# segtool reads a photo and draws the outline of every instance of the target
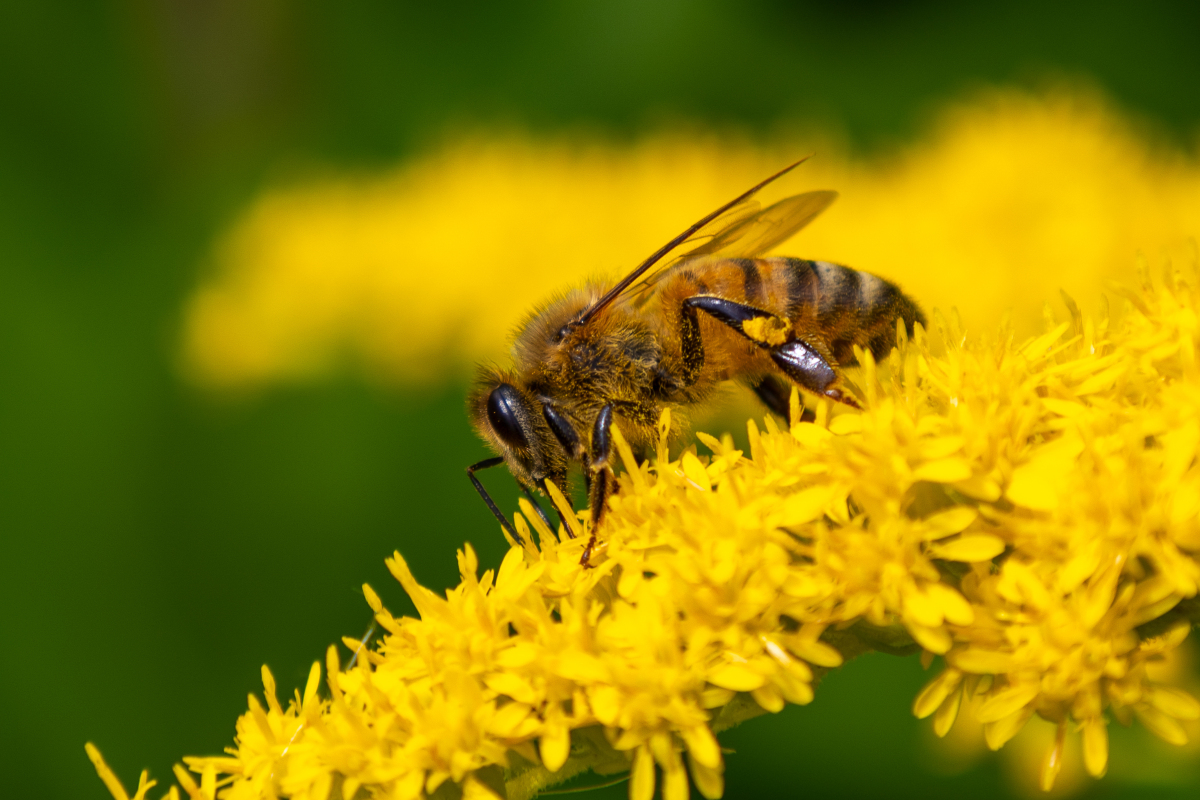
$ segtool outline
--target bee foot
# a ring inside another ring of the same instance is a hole
[[[823,394],[830,399],[857,409],[861,409],[861,406],[853,396],[838,389],[827,389]]]

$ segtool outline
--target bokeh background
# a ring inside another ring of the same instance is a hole
[[[532,142],[589,139],[619,150],[667,130],[700,131],[752,142],[786,131],[817,131],[844,158],[870,160],[918,143],[944,108],[993,90],[1039,93],[1077,86],[1160,150],[1194,165],[1200,125],[1200,7],[1187,2],[786,2],[767,0],[672,2],[344,3],[174,0],[68,4],[10,0],[0,6],[0,684],[5,688],[0,734],[5,797],[107,797],[82,750],[92,739],[129,786],[144,766],[162,780],[183,754],[211,754],[232,743],[233,723],[267,662],[284,691],[299,684],[330,642],[365,631],[370,619],[359,586],[371,582],[395,613],[412,610],[382,564],[398,548],[426,586],[455,584],[454,549],[469,539],[486,565],[498,565],[503,542],[461,472],[484,455],[464,416],[462,365],[383,378],[351,357],[250,386],[206,381],[186,349],[198,291],[219,278],[222,249],[264,197],[330,180],[370,181],[431,157],[447,142],[496,130]],[[727,795],[1013,797],[1029,792],[1038,729],[997,756],[981,757],[967,745],[939,745],[908,709],[925,676],[916,660],[877,656],[854,661],[821,683],[814,704],[755,721],[727,735]],[[1110,774],[1102,783],[1059,779],[1063,791],[1098,797],[1194,797],[1200,789],[1200,757],[1194,749],[1169,751],[1136,731],[1114,730]],[[502,506],[512,507],[516,493],[501,476],[489,476]],[[594,796],[625,796],[619,786]]]

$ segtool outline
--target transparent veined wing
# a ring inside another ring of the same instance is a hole
[[[812,191],[787,198],[760,210],[756,209],[707,234],[705,241],[677,256],[671,263],[700,256],[757,257],[765,254],[794,235],[824,211],[838,196],[835,191]]]
[[[718,255],[751,257],[762,254],[793,235],[813,219],[837,197],[835,192],[811,192],[791,197],[762,209],[752,197],[762,188],[786,174],[804,161],[807,157],[781,170],[701,219],[660,248],[626,276],[571,323],[571,327],[581,326],[623,294],[631,290],[643,292],[673,265],[684,259],[705,255]],[[666,257],[681,247],[688,247],[682,254],[667,261]]]
[[[684,261],[703,256],[738,258],[754,258],[764,255],[793,236],[825,210],[839,195],[834,191],[822,190],[809,192],[786,198],[765,208],[760,208],[752,200],[748,209],[737,208],[718,218],[680,246],[696,243],[649,273],[629,291],[644,295],[675,266]]]

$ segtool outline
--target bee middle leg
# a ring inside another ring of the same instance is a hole
[[[807,390],[845,404],[858,407],[854,398],[835,386],[838,376],[835,370],[815,348],[797,337],[792,331],[790,322],[768,311],[712,295],[696,295],[683,301],[682,327],[683,331],[685,379],[689,368],[688,346],[689,326],[694,333],[695,339],[699,340],[699,327],[695,310],[703,311],[767,351],[778,368],[789,378]],[[696,368],[696,375],[703,363],[703,344],[698,347],[699,364]]]
[[[611,403],[603,407],[597,417],[593,429],[590,463],[584,468],[592,473],[592,478],[589,488],[589,506],[591,513],[591,533],[579,563],[585,567],[591,567],[589,561],[597,542],[597,531],[605,515],[607,499],[613,487],[614,477],[609,464],[612,448],[611,428],[613,420],[613,407]]]

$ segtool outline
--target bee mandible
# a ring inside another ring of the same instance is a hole
[[[544,492],[547,479],[564,488],[571,463],[581,467],[588,492],[592,531],[580,562],[588,565],[615,481],[610,462],[614,421],[635,453],[648,451],[657,438],[657,423],[664,408],[693,407],[709,399],[725,380],[746,382],[771,411],[787,418],[791,387],[850,406],[857,406],[838,369],[855,363],[855,345],[882,359],[894,346],[898,318],[909,332],[925,319],[919,307],[893,284],[872,274],[827,262],[764,255],[803,228],[835,200],[835,191],[816,191],[795,195],[761,209],[753,196],[803,162],[804,158],[768,178],[681,232],[614,285],[592,284],[559,297],[528,317],[515,335],[512,369],[481,366],[467,405],[475,430],[499,455],[468,467],[468,476],[490,510],[514,541],[521,539],[474,473],[504,463],[532,501],[534,487]]]

